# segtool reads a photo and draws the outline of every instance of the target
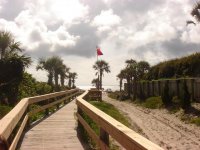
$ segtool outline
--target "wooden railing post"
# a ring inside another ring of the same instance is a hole
[[[46,108],[45,110],[45,114],[46,116],[49,115],[49,108]],[[46,104],[49,104],[49,100],[50,99],[46,100]]]
[[[80,131],[82,126],[82,125],[79,120],[77,120],[78,124],[77,125],[77,130]],[[82,111],[78,106],[77,109],[77,114],[81,115]]]
[[[59,109],[60,104],[59,102],[56,106],[57,110]],[[57,101],[58,100],[56,96],[55,101]]]
[[[109,147],[109,135],[104,129],[100,127],[100,138],[104,143],[105,144]]]
[[[65,98],[64,103],[64,106],[67,102],[67,98]],[[65,97],[66,97],[70,94],[65,94]]]
[[[31,121],[29,116],[28,118],[26,126],[27,131],[28,130],[31,124]],[[26,113],[29,114],[30,110],[30,105],[28,105],[27,108]]]

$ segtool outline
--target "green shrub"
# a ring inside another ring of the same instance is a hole
[[[45,114],[44,111],[40,111],[42,112],[39,112],[35,114],[30,117],[30,122],[33,122],[37,120],[42,118]],[[35,110],[41,108],[41,106],[33,104],[33,105],[30,106],[30,111]]]
[[[4,117],[4,116],[13,108],[5,105],[4,105],[0,105],[0,119]]]
[[[129,122],[116,108],[112,105],[108,103],[104,102],[91,101],[90,103],[102,111],[114,118],[123,124],[129,127],[130,127],[130,123]],[[89,136],[88,134],[82,126],[83,125],[80,125],[79,132],[82,139],[89,144],[91,148],[96,149],[96,145]],[[84,119],[94,131],[98,136],[99,134],[99,126],[87,115],[83,112],[82,111],[81,115]],[[110,146],[111,146],[111,150],[116,149],[114,150],[118,149],[117,146],[111,143]]]
[[[119,99],[119,97],[120,93],[118,92],[110,92],[109,94],[108,92],[108,97],[112,98],[113,99]]]
[[[182,86],[180,90],[180,94],[181,106],[184,110],[188,110],[191,106],[190,97],[190,93],[188,92],[187,83],[186,85],[186,80],[184,80],[182,84]]]
[[[144,103],[142,105],[147,108],[154,109],[161,108],[163,104],[162,101],[161,97],[151,97],[147,99],[146,99]]]
[[[169,88],[168,81],[166,81],[164,87],[164,89],[161,95],[162,100],[163,104],[167,107],[168,106],[172,103],[172,97],[169,92]]]
[[[191,123],[193,123],[197,125],[198,126],[200,126],[200,117],[196,117],[198,118],[193,118],[191,119]]]
[[[129,99],[128,95],[126,95],[124,91],[120,92],[118,91],[114,91],[116,92],[112,92],[108,93],[108,97],[112,98],[113,99],[114,99],[123,100],[121,101]]]

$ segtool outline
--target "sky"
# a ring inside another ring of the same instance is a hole
[[[15,40],[21,42],[26,54],[32,58],[33,64],[26,70],[30,73],[39,81],[47,81],[47,75],[45,71],[35,71],[39,58],[47,58],[55,55],[61,57],[66,65],[71,68],[71,71],[78,73],[77,85],[91,85],[91,80],[95,78],[95,72],[92,67],[97,59],[96,54],[96,44],[100,47],[104,55],[99,58],[108,62],[112,73],[104,74],[103,81],[103,85],[119,85],[116,76],[125,66],[125,60],[133,58],[138,61],[144,60],[153,65],[166,60],[188,55],[196,52],[200,52],[200,35],[200,27],[198,24],[195,26],[191,24],[186,27],[186,20],[195,20],[190,14],[192,8],[197,0],[0,0],[0,30],[10,31],[14,36]]]

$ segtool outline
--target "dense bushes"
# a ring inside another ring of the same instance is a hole
[[[9,112],[9,111],[13,108],[5,105],[4,105],[0,105],[0,119]]]
[[[177,59],[170,60],[168,61],[162,62],[150,68],[150,69],[147,75],[146,74],[146,79],[150,80],[164,78],[176,78],[188,76],[189,77],[200,77],[200,53],[196,53],[191,55]]]
[[[36,81],[36,79],[32,77],[32,75],[28,73],[25,72],[23,75],[23,78],[19,86],[18,100],[19,100],[25,97],[29,97],[33,96],[46,94],[51,92],[52,90],[51,86],[44,82],[40,82]]]
[[[0,95],[0,99],[1,101],[5,101],[5,98],[10,104],[14,105],[17,101],[17,97],[18,89],[19,85],[22,80],[23,76],[23,72],[24,66],[22,60],[18,58],[14,57],[13,58],[5,59],[0,60]]]
[[[19,82],[14,82],[6,84],[0,87],[0,103],[6,104],[13,105],[18,101],[25,97],[29,97],[43,94],[50,93],[52,90],[51,85],[50,87],[47,83],[41,82],[37,82],[35,78],[32,77],[32,75],[25,72],[25,73],[22,74],[22,78],[21,76]]]

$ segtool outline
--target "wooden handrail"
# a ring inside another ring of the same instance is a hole
[[[107,143],[110,140],[101,138],[101,133],[103,130],[104,135],[108,134],[114,138],[117,141],[125,148],[129,150],[133,149],[140,150],[147,150],[145,149],[152,150],[162,150],[162,148],[130,129],[111,117],[95,107],[86,101],[84,98],[88,93],[88,91],[84,91],[86,92],[84,93],[78,97],[76,101],[78,108],[77,116],[79,123],[83,126],[90,136],[94,138],[94,140],[99,147],[104,150],[105,149],[109,149]],[[83,112],[91,118],[96,123],[97,123],[101,130],[99,139],[96,137],[98,136],[93,134],[95,133],[91,131],[90,126],[86,124],[86,123],[81,116],[81,111]],[[105,138],[107,138],[106,135]]]
[[[19,122],[22,122],[15,136],[13,141],[11,141],[10,145],[11,145],[9,149],[11,150],[15,150],[15,149],[20,138],[22,133],[24,130],[27,124],[28,120],[30,116],[45,109],[47,109],[55,105],[57,105],[68,100],[68,101],[72,99],[70,98],[77,97],[75,96],[80,95],[79,89],[72,89],[74,90],[70,90],[52,93],[39,96],[31,97],[22,99],[9,113],[0,120],[0,135],[6,139],[7,141],[11,135],[16,127],[18,124],[19,126]],[[33,104],[50,99],[52,98],[55,98],[56,100],[41,107],[41,108],[28,112],[28,107],[32,104]]]

